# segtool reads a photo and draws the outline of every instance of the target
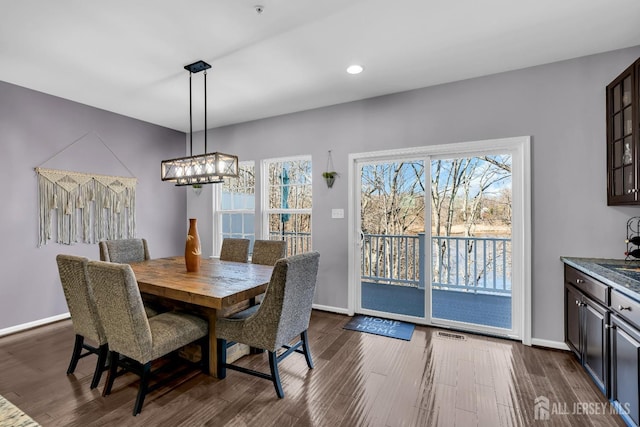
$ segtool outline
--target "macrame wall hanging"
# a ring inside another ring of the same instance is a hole
[[[35,167],[38,183],[39,223],[39,246],[45,245],[54,238],[58,244],[93,243],[106,239],[122,239],[135,237],[135,225],[136,178],[84,173]],[[55,155],[56,156],[83,138],[83,136]],[[104,142],[98,137],[105,146]]]

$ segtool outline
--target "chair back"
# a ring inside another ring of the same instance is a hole
[[[282,259],[276,262],[264,299],[255,314],[247,319],[245,330],[254,346],[271,351],[275,351],[308,329],[314,295],[320,254],[316,252],[309,252]],[[260,343],[259,347],[256,343]]]
[[[255,240],[252,255],[252,264],[270,265],[273,266],[280,259],[286,257],[287,247],[287,242],[283,240]]]
[[[220,260],[225,261],[248,262],[248,256],[250,241],[249,239],[229,238],[224,238],[222,244],[220,255]]]
[[[152,336],[140,293],[134,273],[128,264],[120,264],[98,261],[89,261],[87,266],[89,281],[94,291],[97,309],[100,319],[109,342],[109,349],[142,362],[152,360]]]
[[[139,239],[128,239],[106,240],[99,242],[100,256],[100,260],[103,261],[119,263],[125,263],[138,262],[150,259],[148,247],[146,239]]]
[[[56,258],[60,278],[75,333],[102,345],[107,343],[107,339],[98,315],[96,304],[93,292],[88,279],[87,270],[88,258],[69,255],[59,254]]]

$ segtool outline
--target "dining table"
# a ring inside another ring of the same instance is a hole
[[[217,373],[217,356],[216,319],[220,316],[228,316],[248,306],[248,302],[266,291],[274,266],[228,261],[222,261],[216,258],[203,258],[198,272],[187,272],[184,256],[176,256],[164,258],[152,259],[130,264],[142,294],[153,295],[156,300],[174,302],[184,306],[193,308],[207,318],[209,323],[209,374],[215,377]]]

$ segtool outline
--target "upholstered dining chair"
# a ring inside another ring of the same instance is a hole
[[[138,262],[150,259],[149,251],[148,247],[147,240],[143,238],[141,239],[134,238],[130,239],[103,240],[99,242],[100,260],[103,261],[119,263],[125,263]]]
[[[165,378],[150,386],[150,380],[162,367],[152,371],[151,367],[153,361],[175,352],[182,347],[196,341],[201,341],[201,368],[208,373],[208,321],[190,314],[174,312],[165,312],[148,319],[145,314],[143,304],[134,273],[130,265],[97,261],[89,261],[87,266],[89,281],[95,295],[97,311],[109,344],[109,369],[103,395],[109,395],[116,377],[126,372],[133,372],[141,377],[133,412],[134,416],[141,412],[146,394],[175,379],[175,375]],[[181,370],[178,375],[184,374]]]
[[[73,374],[80,359],[93,354],[97,355],[97,360],[90,388],[96,388],[106,365],[108,350],[107,339],[98,316],[93,293],[88,283],[87,268],[88,258],[69,255],[59,254],[56,258],[61,282],[75,334],[75,342],[70,363],[67,370],[67,375]],[[97,347],[88,344],[85,339],[92,341]]]
[[[286,257],[287,247],[287,242],[284,240],[255,240],[251,260],[253,264],[269,265],[273,266],[279,259]]]
[[[315,289],[319,258],[319,252],[310,252],[281,259],[276,263],[262,304],[251,307],[231,317],[218,319],[216,324],[218,372],[219,379],[226,378],[226,368],[271,380],[279,398],[283,398],[284,394],[279,376],[278,363],[294,352],[303,354],[310,370],[313,366],[307,332]],[[226,352],[229,342],[237,342],[268,351],[270,374],[253,370],[240,366],[226,363]],[[299,335],[299,340],[294,344],[290,343]],[[278,355],[277,350],[285,348],[284,352]]]
[[[269,265],[274,266],[277,260],[286,257],[287,249],[287,242],[284,240],[255,240],[251,260],[252,264]],[[265,294],[261,294],[250,300],[251,307],[257,303],[261,303]],[[256,349],[252,349],[253,353],[260,352]]]
[[[143,238],[139,239],[135,238],[125,239],[104,240],[99,242],[100,261],[119,263],[128,263],[145,261],[150,259],[150,255],[147,240]],[[143,295],[147,317],[151,317],[161,312],[166,310],[158,300],[157,298],[150,295]]]
[[[220,260],[225,261],[248,262],[248,256],[250,241],[249,239],[231,238],[224,238],[222,243],[220,255]]]

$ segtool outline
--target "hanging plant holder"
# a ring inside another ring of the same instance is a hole
[[[331,154],[331,150],[329,150],[328,153],[327,169],[326,170],[322,175],[325,180],[327,184],[328,188],[332,188],[333,185],[335,181],[335,179],[338,175],[338,173],[334,171],[334,168]]]
[[[335,178],[337,174],[334,172],[325,172],[324,171],[323,176],[327,184],[328,188],[332,188],[333,185],[335,181]]]

